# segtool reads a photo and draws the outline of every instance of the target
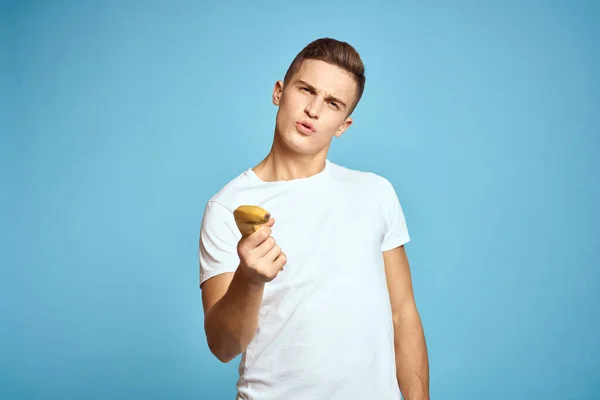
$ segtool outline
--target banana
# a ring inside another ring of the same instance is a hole
[[[236,225],[241,233],[243,238],[247,237],[259,229],[261,225],[267,223],[271,216],[269,212],[258,206],[252,205],[241,205],[233,212]]]

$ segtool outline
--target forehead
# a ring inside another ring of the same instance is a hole
[[[318,90],[346,101],[350,101],[355,96],[356,90],[356,83],[350,74],[344,70],[336,66],[320,60],[305,60],[302,64],[299,70],[292,79],[292,83],[301,80],[313,86]]]

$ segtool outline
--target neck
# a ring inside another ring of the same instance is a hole
[[[282,145],[279,141],[276,134],[270,151],[267,155],[253,170],[260,179],[267,182],[278,181],[284,181],[311,177],[323,171],[325,167],[327,153],[327,149],[316,154],[311,155],[294,153]]]

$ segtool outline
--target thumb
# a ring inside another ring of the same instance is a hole
[[[271,228],[274,224],[274,219],[270,217],[269,221],[263,224],[255,226],[255,230],[249,237],[251,243],[253,247],[255,247],[262,243],[271,233]]]

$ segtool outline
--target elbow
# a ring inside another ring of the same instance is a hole
[[[208,347],[211,352],[220,362],[224,363],[228,363],[234,359],[238,354],[238,353],[230,351],[230,349],[228,349],[218,340],[211,340],[210,336],[207,335],[207,341]]]
[[[229,333],[227,329],[218,326],[209,312],[206,314],[204,324],[204,328],[207,344],[210,351],[217,359],[223,363],[228,363],[237,357],[243,350],[243,346],[239,339]]]
[[[226,364],[233,360],[237,355],[237,354],[228,353],[223,351],[212,351],[214,356],[221,362]]]
[[[421,322],[420,316],[415,304],[411,303],[399,308],[392,313],[392,318],[393,324],[395,329],[405,326],[414,326],[414,324],[420,324]]]
[[[217,359],[221,362],[225,364],[228,363],[234,359],[236,357],[220,352],[222,353],[217,352],[213,352],[213,353]]]

